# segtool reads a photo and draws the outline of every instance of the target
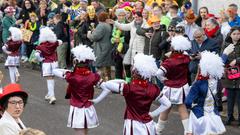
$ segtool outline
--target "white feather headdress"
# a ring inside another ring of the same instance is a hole
[[[135,70],[136,69],[138,73],[139,74],[145,79],[150,79],[153,75],[154,77],[156,73],[158,69],[158,68],[156,64],[155,59],[151,54],[151,56],[149,55],[145,55],[141,53],[139,53],[135,55],[134,59],[133,70]]]
[[[40,29],[39,41],[40,43],[47,42],[47,41],[53,43],[57,41],[57,38],[54,32],[48,27],[45,27]]]
[[[14,41],[21,41],[23,37],[22,35],[22,31],[18,28],[14,27],[10,27],[9,30],[11,34],[11,39]]]
[[[91,60],[95,61],[96,58],[94,54],[93,49],[85,45],[80,44],[80,45],[77,46],[72,49],[71,48],[71,53],[74,55],[75,59],[76,59],[80,62],[85,62],[87,60]]]
[[[210,76],[208,77],[213,78],[220,79],[224,73],[224,64],[221,57],[218,56],[220,55],[207,51],[205,51],[201,53],[201,59],[199,64],[201,73],[201,75],[205,77]]]
[[[174,50],[177,51],[185,51],[191,49],[191,42],[185,37],[181,35],[179,35],[174,37],[173,37],[171,41],[171,45]]]

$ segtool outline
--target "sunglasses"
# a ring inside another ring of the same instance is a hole
[[[168,32],[175,32],[175,29],[168,29]]]

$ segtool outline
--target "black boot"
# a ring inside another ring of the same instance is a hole
[[[240,128],[240,116],[239,114],[238,121],[238,125]]]
[[[232,114],[232,116],[228,116],[227,121],[226,119],[225,125],[231,125],[231,122],[235,120],[233,116]]]

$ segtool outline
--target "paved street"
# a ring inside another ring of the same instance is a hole
[[[66,127],[69,107],[68,100],[64,100],[65,89],[67,85],[64,80],[58,79],[56,80],[55,87],[56,96],[57,100],[56,105],[50,105],[45,101],[43,100],[45,95],[47,91],[46,81],[41,76],[39,71],[33,70],[29,68],[20,68],[21,79],[20,83],[22,84],[24,89],[29,93],[29,98],[28,103],[25,109],[22,119],[25,125],[29,127],[41,129],[47,133],[47,135],[73,135],[73,130]],[[111,94],[101,103],[96,105],[96,109],[100,120],[100,126],[94,129],[89,132],[90,135],[122,135],[123,120],[124,108],[125,106],[123,98],[119,95],[115,95]],[[174,110],[170,116],[169,124],[167,125],[167,129],[164,135],[182,135],[183,129],[180,121],[176,112]],[[226,135],[240,135],[240,128],[234,127],[227,127],[228,133],[227,131]],[[1,62],[0,70],[2,70],[5,76],[4,78],[3,85],[5,85],[10,81],[8,76],[8,70],[4,68]],[[100,91],[96,90],[96,96]],[[156,108],[155,103],[152,108]]]

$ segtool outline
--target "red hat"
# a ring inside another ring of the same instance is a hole
[[[19,84],[14,83],[10,84],[6,86],[3,88],[3,92],[1,93],[0,94],[0,104],[1,104],[3,103],[5,98],[12,94],[17,95],[23,96],[23,97],[27,99],[28,98],[28,94],[23,90],[20,84]]]
[[[5,11],[3,12],[8,13],[12,13],[16,11],[14,7],[13,6],[9,6],[3,10]]]

